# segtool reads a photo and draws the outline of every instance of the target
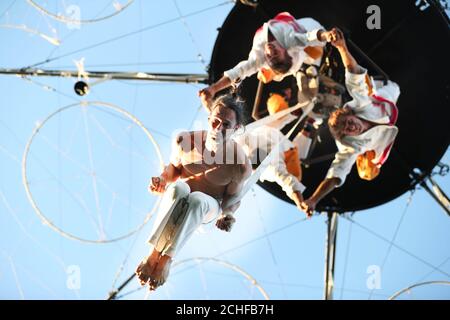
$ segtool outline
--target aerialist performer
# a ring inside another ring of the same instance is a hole
[[[303,18],[297,20],[287,12],[283,12],[278,14],[275,18],[270,20],[257,30],[253,40],[253,44],[247,60],[242,61],[233,68],[225,72],[223,77],[218,81],[210,86],[199,91],[199,94],[205,107],[210,99],[214,98],[216,93],[231,86],[236,86],[245,78],[259,72],[264,83],[271,80],[280,81],[285,77],[291,75],[295,75],[301,68],[304,62],[307,61],[311,64],[322,57],[323,47],[327,41],[331,41],[331,33],[327,31],[315,20],[311,18]]]
[[[399,85],[389,80],[387,84],[378,89],[374,87],[366,69],[360,66],[348,50],[343,33],[335,27],[332,31],[332,43],[338,50],[346,70],[345,79],[347,90],[353,99],[344,105],[344,107],[333,112],[328,119],[329,128],[336,141],[338,150],[325,178],[317,188],[311,197],[302,203],[304,211],[311,214],[315,209],[318,202],[335,188],[342,186],[354,163],[356,162],[359,175],[362,179],[373,180],[379,173],[381,167],[388,157],[399,129],[395,125],[398,115],[396,103],[400,94]]]
[[[228,204],[230,198],[240,193],[244,182],[252,172],[251,164],[240,146],[230,138],[233,133],[240,128],[243,122],[243,109],[242,102],[230,95],[224,95],[213,101],[208,120],[209,127],[207,131],[183,132],[177,135],[174,142],[170,162],[159,177],[153,177],[148,189],[153,193],[163,194],[162,200],[152,233],[149,239],[151,247],[150,253],[135,270],[141,285],[149,284],[150,290],[154,290],[166,282],[172,260],[198,227],[203,223],[209,223],[215,220],[217,228],[229,232],[235,220],[233,214],[239,206],[240,202]]]

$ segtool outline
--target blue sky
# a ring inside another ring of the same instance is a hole
[[[31,143],[26,166],[30,192],[43,215],[66,233],[90,240],[118,238],[140,227],[158,200],[145,191],[149,178],[159,173],[159,162],[154,146],[139,126],[113,109],[93,103],[83,107],[81,101],[99,101],[115,105],[135,116],[150,131],[160,148],[164,161],[168,161],[171,134],[179,129],[200,128],[205,125],[206,115],[201,109],[197,95],[200,85],[108,81],[94,86],[90,94],[80,99],[73,91],[74,80],[65,78],[34,78],[29,81],[13,76],[0,76],[0,121],[0,299],[102,299],[129,276],[148,250],[146,239],[151,231],[153,218],[127,239],[107,244],[84,243],[64,237],[42,223],[29,201],[22,179],[22,156],[34,128],[54,112],[72,104],[76,105],[58,112],[46,122]],[[205,73],[219,27],[233,6],[232,2],[211,0],[193,1],[150,1],[136,0],[125,10],[112,18],[73,29],[40,13],[24,1],[0,1],[0,38],[3,44],[0,53],[0,66],[8,68],[20,68],[54,57],[65,56],[40,67],[75,69],[75,61],[83,58],[87,70],[144,71],[186,73]],[[121,293],[124,299],[263,299],[263,292],[273,299],[319,299],[323,298],[324,258],[326,218],[319,215],[307,221],[296,208],[255,187],[243,201],[233,233],[225,233],[206,225],[192,238],[176,258],[168,283],[155,293],[149,294],[133,280]],[[450,221],[444,212],[425,191],[419,189],[412,195],[408,193],[385,205],[339,219],[334,295],[336,299],[386,299],[400,289],[418,282],[438,280],[450,281]],[[110,0],[88,1],[34,1],[55,12],[64,12],[71,3],[79,6],[82,19],[90,19],[113,12]],[[405,299],[450,299],[450,286],[435,285],[421,287],[399,297]],[[61,45],[56,47],[37,35],[10,27],[22,25],[61,40]],[[380,267],[380,288],[372,290],[368,287],[371,266]],[[68,55],[72,52],[144,27],[145,31]],[[445,193],[450,194],[450,177],[435,176]],[[180,21],[176,3],[180,12],[184,15],[207,8],[212,8]],[[450,165],[450,151],[441,160]],[[172,18],[173,22],[150,28]],[[245,275],[254,279],[259,286],[254,285]]]

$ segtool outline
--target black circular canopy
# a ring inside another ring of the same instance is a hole
[[[359,178],[354,166],[344,185],[336,189],[320,202],[316,210],[344,212],[367,209],[388,202],[414,187],[418,181],[411,176],[412,169],[418,168],[422,173],[429,174],[448,148],[450,140],[450,70],[449,66],[450,48],[450,31],[447,17],[436,1],[428,1],[431,5],[422,11],[412,0],[383,1],[351,0],[320,0],[314,1],[294,0],[288,1],[268,0],[259,2],[256,8],[237,3],[229,14],[219,31],[212,55],[210,67],[210,81],[217,81],[224,72],[248,57],[255,31],[266,21],[282,11],[289,11],[295,18],[312,17],[328,29],[336,26],[342,29],[353,43],[394,81],[400,85],[401,93],[398,101],[399,117],[397,124],[399,133],[389,158],[382,168],[380,175],[374,180],[369,182]],[[303,170],[303,182],[307,187],[303,196],[309,197],[324,177],[332,160],[328,156],[337,150],[326,125],[322,125],[319,132],[321,141],[316,144],[310,159],[318,159]],[[244,80],[240,88],[240,93],[247,102],[247,108],[252,109],[258,83],[255,75]],[[370,5],[379,5],[381,16],[381,29],[369,30],[365,22],[371,14],[366,11]],[[282,200],[290,201],[277,184],[265,182],[259,185]],[[348,47],[360,64],[368,68],[371,75],[380,71],[368,63],[361,53]]]

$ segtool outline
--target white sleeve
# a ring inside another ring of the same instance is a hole
[[[287,38],[289,45],[289,47],[299,46],[300,47],[317,46],[321,46],[321,47],[325,46],[326,42],[324,41],[320,41],[317,37],[317,32],[323,28],[318,28],[320,29],[315,29],[310,31],[306,33],[295,32],[294,30],[290,30],[289,35],[288,33]]]
[[[265,42],[261,32],[255,36],[253,41],[252,48],[249,54],[248,59],[240,62],[235,67],[224,72],[224,76],[228,77],[232,82],[237,83],[254,74],[263,66],[264,62],[264,44]]]
[[[354,148],[344,146],[338,142],[337,142],[339,150],[335,155],[335,157],[327,173],[326,178],[340,178],[340,184],[336,187],[339,187],[343,185],[346,179],[346,177],[350,172],[352,167],[355,162],[358,155],[358,153]]]
[[[302,18],[297,20],[297,23],[306,29],[307,33],[306,32],[306,37],[308,44],[308,46],[320,46],[322,47],[326,45],[326,41],[321,41],[317,38],[317,34],[319,30],[324,30],[325,32],[325,29],[321,23],[314,19],[309,17],[305,17],[307,18]]]
[[[362,107],[366,105],[371,103],[371,100],[369,96],[369,87],[366,82],[367,71],[364,67],[358,66],[358,73],[351,73],[346,68],[345,75],[345,83],[348,91],[354,100],[347,104],[351,107]]]
[[[249,57],[249,59],[247,60],[242,61],[235,66],[235,67],[224,72],[224,76],[228,77],[233,83],[238,83],[245,79],[246,78],[254,74],[258,71],[260,64],[258,64],[256,60]]]
[[[388,83],[380,88],[376,91],[376,94],[386,99],[391,101],[395,104],[397,101],[400,94],[400,89],[397,83],[394,82],[388,79]]]
[[[288,197],[292,198],[294,191],[299,191],[301,194],[306,188],[297,178],[288,172],[283,158],[281,155],[277,157],[279,161],[275,161],[268,165],[268,166],[261,175],[261,181],[267,180],[268,181],[277,183],[281,187]]]

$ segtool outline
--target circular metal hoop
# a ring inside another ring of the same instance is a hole
[[[183,260],[177,261],[174,263],[173,267],[177,267],[192,261],[197,262],[213,262],[217,264],[225,267],[239,274],[245,278],[254,286],[258,289],[263,296],[265,300],[270,300],[269,296],[262,286],[257,282],[257,280],[237,265],[230,263],[226,261],[211,257],[194,257],[196,258],[191,258]]]
[[[450,285],[450,281],[429,281],[425,282],[417,283],[413,285],[412,285],[401,290],[397,292],[387,299],[389,300],[393,300],[395,299],[402,294],[416,287],[428,285]]]
[[[123,115],[141,128],[154,147],[160,164],[161,170],[164,166],[162,157],[159,146],[149,131],[145,127],[140,120],[125,110],[119,107],[109,103],[96,101],[88,101],[72,104],[61,108],[55,111],[48,116],[40,123],[35,128],[26,145],[22,159],[22,181],[28,198],[34,210],[45,225],[46,225],[64,237],[86,243],[109,243],[118,241],[127,238],[141,229],[150,219],[158,207],[161,199],[160,196],[152,209],[146,216],[142,224],[133,230],[124,235],[111,239],[103,239],[97,240],[89,239],[85,239],[67,232],[57,226],[48,218],[43,214],[32,195],[29,185],[27,174],[27,164],[28,156],[32,142],[39,131],[44,125],[48,121],[57,114],[71,108],[74,108],[79,106],[84,107],[91,105],[99,106],[113,110]]]

